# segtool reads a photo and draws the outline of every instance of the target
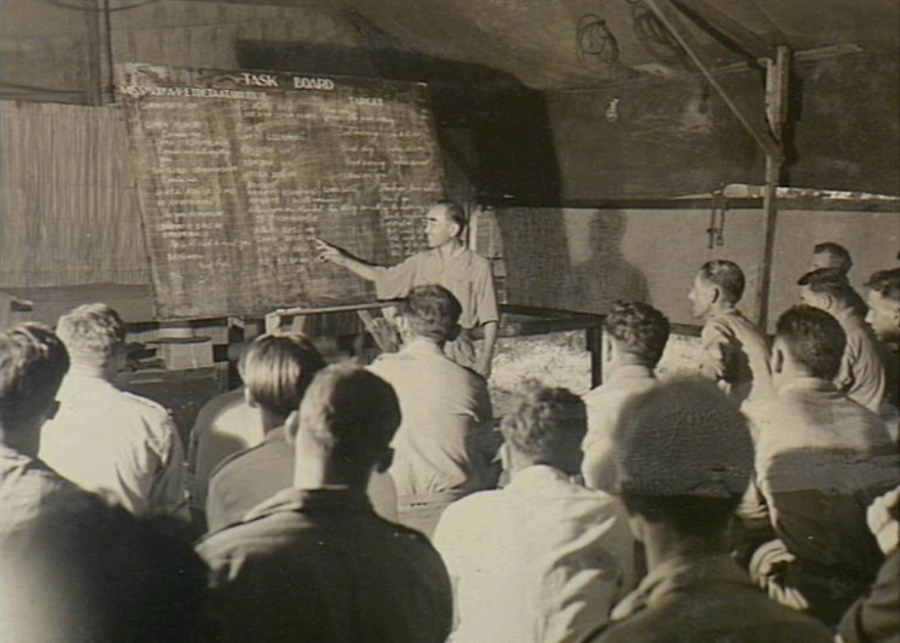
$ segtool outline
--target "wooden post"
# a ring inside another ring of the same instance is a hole
[[[766,116],[773,137],[779,144],[779,155],[767,154],[764,200],[763,238],[764,242],[757,294],[757,322],[762,332],[767,333],[769,313],[769,298],[770,294],[777,218],[777,188],[780,182],[783,165],[783,128],[787,120],[787,113],[791,52],[786,46],[777,46],[775,60],[770,59],[766,60]]]

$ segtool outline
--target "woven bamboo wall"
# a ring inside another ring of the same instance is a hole
[[[0,285],[7,287],[57,286],[96,283],[149,284],[149,274],[140,225],[138,203],[131,179],[124,114],[119,109],[2,101],[0,108],[0,158],[4,159],[0,173],[0,198],[2,202],[2,254],[0,258]]]

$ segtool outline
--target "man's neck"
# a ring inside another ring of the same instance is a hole
[[[463,244],[459,238],[455,237],[449,240],[443,245],[438,247],[437,250],[442,259],[446,260],[456,256],[462,252],[465,248]]]
[[[71,366],[69,373],[72,375],[97,378],[106,381],[112,381],[114,374],[106,364],[98,364],[91,362],[77,360],[73,360]]]
[[[708,319],[717,315],[733,312],[735,309],[735,304],[730,302],[723,302],[725,301],[712,304],[709,312],[705,318]]]

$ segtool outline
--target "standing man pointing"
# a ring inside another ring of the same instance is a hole
[[[487,378],[490,374],[492,358],[498,330],[499,315],[489,262],[465,246],[463,236],[467,222],[463,208],[454,202],[446,200],[437,203],[430,208],[426,216],[426,233],[429,249],[412,256],[399,265],[387,267],[372,264],[355,257],[345,250],[318,239],[319,258],[344,267],[364,279],[374,282],[378,299],[393,299],[405,297],[414,286],[429,284],[439,284],[452,292],[462,305],[462,314],[459,321],[463,329],[457,340],[445,344],[445,353],[460,365],[472,368]],[[476,357],[471,331],[479,326],[483,326],[484,338],[482,350]]]

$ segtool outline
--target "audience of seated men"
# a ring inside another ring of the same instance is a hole
[[[449,506],[440,519],[433,541],[446,564],[454,586],[456,622],[452,643],[473,643],[482,641],[518,643],[576,643],[605,623],[614,603],[631,589],[634,546],[623,505],[618,499],[602,491],[591,490],[571,480],[579,473],[581,461],[580,444],[587,428],[583,401],[568,390],[526,383],[514,396],[509,414],[502,420],[501,431],[505,440],[500,451],[511,481],[502,489],[475,493]]]
[[[634,396],[645,392],[657,384],[654,370],[662,356],[669,336],[669,323],[665,316],[650,305],[639,302],[617,302],[604,323],[603,355],[606,379],[603,384],[584,395],[588,419],[588,430],[583,443],[584,459],[582,466],[583,480],[588,487],[614,492],[615,488],[614,466],[610,458],[613,436],[620,421],[623,409]]]
[[[762,643],[826,643],[832,640],[829,630],[813,619],[777,604],[756,588],[729,555],[728,531],[735,510],[750,481],[753,465],[753,445],[747,423],[728,398],[708,382],[687,380],[664,383],[633,399],[623,414],[614,451],[620,489],[635,537],[645,544],[649,572],[637,588],[614,608],[611,626],[592,640],[598,643]]]
[[[205,510],[210,476],[215,468],[228,456],[259,444],[264,440],[266,433],[263,427],[260,409],[249,404],[246,399],[245,387],[243,385],[212,398],[200,409],[190,434],[187,461],[191,510],[194,517],[202,517]],[[243,382],[246,351],[245,346],[237,363],[237,372]]]
[[[117,313],[106,304],[84,304],[63,315],[58,321],[57,334],[67,348],[72,365],[58,393],[59,411],[44,427],[39,453],[41,458],[62,475],[89,491],[111,492],[125,508],[137,515],[156,513],[175,515],[188,520],[184,456],[181,440],[170,414],[161,406],[150,400],[119,390],[112,382],[125,363],[125,326]]]
[[[214,531],[239,522],[252,509],[278,492],[292,486],[295,468],[293,439],[297,432],[296,411],[307,388],[317,372],[326,365],[311,342],[300,334],[275,334],[259,336],[246,348],[243,367],[245,402],[259,413],[265,436],[261,444],[228,457],[212,472],[206,509],[207,529]],[[389,519],[396,519],[396,496],[388,475],[372,475],[369,490],[371,499],[379,514]]]
[[[871,329],[866,323],[864,317],[854,309],[851,296],[854,292],[847,282],[845,276],[837,269],[823,268],[806,274],[797,281],[800,288],[800,300],[805,304],[821,309],[834,317],[840,324],[846,336],[846,349],[836,381],[837,386],[852,399],[875,412],[879,412],[885,397],[887,385],[883,357]]]
[[[824,268],[835,269],[841,272],[849,284],[849,273],[853,265],[853,260],[848,250],[843,246],[834,242],[824,242],[815,245],[810,261],[809,272]],[[865,316],[867,309],[867,304],[854,288],[850,287],[853,294],[849,294],[852,308],[859,314]]]
[[[743,272],[737,264],[726,260],[714,260],[705,263],[696,276],[689,298],[693,305],[693,314],[704,322],[701,337],[701,353],[699,371],[702,375],[718,383],[720,388],[739,404],[752,397],[764,397],[770,393],[769,346],[764,334],[735,307],[744,293],[745,279]]]
[[[493,463],[499,443],[493,430],[491,404],[485,379],[452,361],[443,353],[443,345],[459,332],[460,303],[450,291],[439,285],[415,286],[399,306],[398,324],[405,344],[398,353],[383,354],[368,368],[393,386],[400,401],[402,422],[393,443],[394,459],[390,471],[397,488],[399,508],[399,521],[428,535],[432,534],[443,510],[452,502],[470,493],[495,487],[499,471]]]
[[[377,517],[365,493],[372,469],[390,458],[390,443],[400,423],[400,406],[390,385],[372,373],[347,364],[330,366],[318,373],[300,404],[298,429],[294,441],[296,463],[294,485],[253,510],[241,523],[212,535],[198,545],[198,551],[212,569],[212,579],[221,627],[221,642],[264,643],[294,640],[388,643],[443,643],[449,632],[453,613],[450,580],[439,555],[422,534]]]
[[[77,486],[62,477],[37,457],[42,427],[57,411],[55,397],[70,364],[66,348],[50,329],[38,324],[22,324],[0,334],[0,473],[0,539],[5,540],[40,515],[45,505],[58,495],[67,499],[85,494]]]
[[[744,408],[754,424],[756,449],[756,477],[762,512],[754,517],[766,520],[778,538],[760,547],[753,556],[751,571],[760,583],[787,605],[806,611],[833,626],[847,607],[868,589],[883,559],[865,521],[865,507],[880,493],[896,484],[900,475],[895,448],[880,417],[837,390],[833,381],[840,367],[846,339],[839,323],[824,311],[800,305],[784,313],[778,320],[772,359],[775,396]],[[753,513],[745,507],[745,514],[752,519]]]
[[[868,524],[886,558],[871,591],[852,605],[841,620],[839,643],[897,643],[900,639],[900,486],[875,500],[867,512]]]

